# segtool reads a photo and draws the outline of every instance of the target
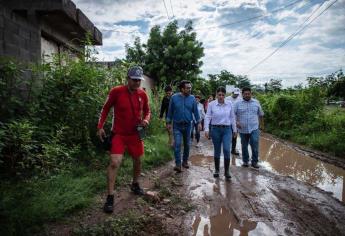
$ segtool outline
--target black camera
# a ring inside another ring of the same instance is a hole
[[[137,125],[136,128],[137,131],[139,136],[139,139],[142,140],[146,137],[145,127],[142,125]]]
[[[108,136],[107,134],[103,139],[103,143],[102,141],[103,148],[107,151],[110,151],[111,149],[112,143],[112,139],[113,135],[111,132]]]

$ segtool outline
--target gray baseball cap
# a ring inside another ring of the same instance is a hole
[[[134,79],[136,79],[145,80],[143,76],[143,69],[139,66],[134,66],[130,67],[127,74],[129,78]]]

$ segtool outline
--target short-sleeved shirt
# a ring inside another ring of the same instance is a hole
[[[234,111],[236,118],[237,122],[240,124],[241,128],[238,128],[239,133],[250,133],[255,130],[259,129],[259,116],[264,116],[264,113],[258,100],[252,98],[248,101],[247,101],[243,99],[239,101],[234,104]]]

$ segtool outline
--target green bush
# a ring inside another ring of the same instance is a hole
[[[77,61],[59,57],[48,63],[44,63],[33,68],[32,78],[27,81],[40,81],[34,86],[36,91],[21,93],[23,85],[27,83],[21,77],[22,70],[20,65],[12,61],[1,62],[0,69],[1,74],[0,87],[1,108],[0,125],[0,168],[2,181],[0,183],[0,235],[28,235],[42,230],[42,225],[50,221],[60,219],[77,210],[90,205],[98,191],[105,190],[105,171],[108,160],[104,153],[97,149],[96,126],[103,103],[111,88],[124,82],[127,64],[121,63],[114,68],[110,69],[83,60]],[[150,95],[150,104],[152,111],[152,117],[145,142],[145,155],[143,159],[143,169],[147,170],[171,160],[171,152],[166,145],[167,140],[162,121],[158,120],[159,101]],[[126,184],[130,180],[132,172],[132,166],[130,158],[126,158],[118,173],[117,184]],[[30,86],[25,88],[32,88],[33,82]]]
[[[0,168],[4,174],[5,172],[17,175],[21,175],[26,169],[30,169],[34,167],[37,163],[37,159],[35,156],[36,151],[38,147],[37,142],[33,138],[33,133],[37,127],[27,120],[20,120],[16,121],[14,120],[1,126],[0,137],[1,156],[0,157]]]
[[[282,92],[274,94],[260,94],[258,97],[265,113],[265,130],[285,139],[290,139],[298,143],[309,146],[313,148],[339,156],[345,156],[345,146],[342,141],[345,137],[345,112],[342,110],[335,110],[334,112],[324,111],[324,99],[323,94],[320,88],[315,87],[296,91]]]
[[[104,101],[111,87],[123,82],[126,74],[126,65],[121,63],[116,67],[109,69],[83,59],[76,61],[65,55],[54,56],[52,62],[46,63],[32,67],[33,73],[27,78],[23,76],[24,66],[14,61],[2,59],[0,66],[1,79],[0,84],[1,112],[0,125],[0,167],[2,175],[31,176],[37,174],[46,174],[68,168],[72,163],[81,162],[92,163],[90,157],[95,156],[95,147],[98,142],[95,133],[99,114]],[[28,80],[31,85],[28,87]],[[35,85],[32,81],[36,81]]]

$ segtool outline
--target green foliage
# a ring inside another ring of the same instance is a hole
[[[324,110],[324,99],[322,89],[317,87],[312,87],[308,89],[297,90],[293,92],[289,91],[272,94],[261,94],[257,96],[261,103],[265,113],[265,127],[267,131],[286,139],[291,139],[291,140],[334,155],[341,156],[345,156],[345,145],[339,140],[344,140],[345,136],[345,112],[341,110],[327,111]]]
[[[65,134],[68,139],[69,144],[77,143],[81,145],[84,149],[90,147],[90,131],[96,131],[91,129],[97,122],[97,118],[100,108],[108,89],[107,83],[105,83],[106,74],[104,68],[98,67],[81,61],[77,62],[66,58],[66,65],[58,65],[57,61],[43,66],[43,87],[42,92],[39,98],[39,103],[35,117],[36,121],[44,126],[48,129],[56,129],[50,124],[61,124],[66,125]]]
[[[94,196],[97,192],[105,188],[105,178],[103,173],[81,168],[74,168],[73,173],[62,173],[56,176],[52,176],[45,179],[35,179],[28,180],[14,184],[13,182],[2,182],[0,186],[0,201],[1,217],[4,221],[1,224],[0,235],[29,235],[40,230],[43,224],[53,220],[60,219],[73,212],[89,205],[93,202]]]
[[[282,80],[276,79],[270,79],[270,81],[269,82],[264,84],[265,90],[265,92],[277,92],[281,91],[282,87]]]
[[[43,224],[63,218],[80,209],[89,206],[94,200],[95,194],[106,188],[105,168],[109,159],[104,155],[97,155],[93,164],[86,167],[74,165],[67,171],[61,171],[56,175],[51,175],[44,178],[35,178],[15,183],[8,181],[2,181],[0,185],[0,206],[1,218],[6,220],[0,223],[0,235],[17,234],[26,235],[40,231]],[[149,137],[145,141],[145,154],[142,158],[142,166],[145,171],[162,164],[172,159],[172,155],[171,151],[167,145],[167,137],[166,133],[160,133],[157,130],[156,134]],[[129,183],[132,175],[132,161],[127,155],[119,170],[116,182],[117,185],[125,185]]]
[[[53,56],[51,62],[46,62],[34,67],[30,78],[23,76],[21,67],[15,61],[3,60],[0,68],[1,74],[1,91],[0,96],[3,101],[1,109],[0,144],[0,167],[2,175],[31,176],[37,174],[47,174],[70,168],[70,165],[82,162],[91,162],[89,156],[94,156],[95,145],[98,141],[95,136],[98,116],[104,101],[111,87],[123,82],[126,75],[127,65],[119,62],[111,69],[106,68],[91,61],[75,60],[66,55]],[[24,81],[36,81],[34,89],[22,90]]]
[[[125,45],[126,51],[126,60],[130,62],[134,63],[143,67],[145,64],[145,57],[146,55],[142,45],[139,37],[136,37],[134,43],[133,47],[132,47],[128,44]]]
[[[29,235],[41,230],[42,225],[62,218],[82,208],[89,206],[94,202],[94,196],[100,191],[106,188],[105,174],[104,170],[108,160],[107,156],[98,154],[97,158],[100,162],[100,164],[84,167],[73,165],[68,171],[60,172],[56,175],[51,175],[44,178],[36,178],[30,179],[16,183],[12,181],[2,181],[0,185],[0,206],[1,218],[6,220],[0,223],[0,234],[5,235],[12,234]],[[145,155],[142,159],[143,170],[149,170],[172,159],[172,154],[167,145],[167,135],[163,133],[150,136],[145,142]],[[132,161],[127,155],[120,169],[116,181],[116,185],[125,185],[129,183],[132,175]]]
[[[6,60],[0,65],[1,79],[0,85],[1,107],[0,130],[0,168],[2,180],[0,184],[0,235],[12,234],[27,235],[41,230],[43,223],[62,218],[71,213],[90,204],[93,200],[95,193],[101,189],[105,189],[105,175],[104,171],[108,159],[96,152],[96,147],[99,142],[96,138],[96,126],[103,103],[110,89],[114,86],[125,82],[128,64],[117,60],[111,69],[93,62],[90,50],[86,50],[79,60],[73,60],[67,56],[61,55],[53,57],[51,62],[45,62],[32,68],[33,73],[27,78],[22,76],[22,67],[15,62]],[[152,118],[145,144],[146,151],[143,160],[143,169],[148,169],[171,160],[171,150],[165,145],[167,137],[158,116],[159,104],[158,100],[151,96]],[[126,158],[118,173],[117,184],[124,184],[128,182],[132,173],[132,166],[130,158]],[[30,85],[21,90],[28,83],[22,81],[30,81]]]
[[[307,78],[308,84],[310,88],[318,88],[322,90],[323,95],[329,97],[327,98],[338,97],[345,99],[345,91],[344,93],[345,87],[345,76],[342,70],[339,70],[325,77],[309,77]]]
[[[343,76],[333,84],[328,91],[328,95],[331,96],[339,97],[345,100],[345,77],[343,74]]]
[[[36,128],[34,125],[27,120],[22,120],[16,121],[14,120],[10,122],[5,124],[1,127],[0,136],[0,150],[2,154],[0,160],[0,168],[3,172],[7,172],[18,175],[21,175],[25,169],[31,169],[38,164],[38,160],[35,155],[35,151],[38,147],[37,142],[33,138],[33,134]]]
[[[143,235],[143,232],[149,230],[153,230],[153,229],[148,229],[147,226],[154,227],[154,231],[156,233],[161,233],[162,235],[166,235],[166,233],[163,234],[164,228],[163,230],[159,222],[155,221],[155,219],[151,216],[142,215],[142,213],[132,210],[125,213],[126,214],[119,215],[113,218],[111,217],[105,220],[105,222],[99,225],[89,226],[81,226],[80,228],[76,229],[72,232],[72,235],[92,236],[113,235],[123,236],[138,235]],[[144,235],[151,235],[146,233]]]
[[[209,87],[210,94],[205,94],[203,95],[207,96],[211,94],[215,94],[217,88],[221,86],[225,87],[227,85],[232,85],[239,88],[247,87],[251,87],[250,81],[249,80],[246,76],[236,75],[232,74],[232,73],[225,70],[221,70],[220,74],[209,74],[208,77],[209,75],[208,86],[207,84],[205,85]]]
[[[197,41],[195,32],[193,32],[192,22],[188,22],[185,27],[181,32],[178,32],[178,24],[176,20],[168,24],[162,33],[159,26],[155,26],[151,29],[149,38],[146,44],[140,46],[140,39],[136,39],[133,47],[126,45],[126,50],[127,54],[126,59],[130,62],[141,64],[148,75],[157,81],[157,87],[163,87],[168,84],[173,84],[180,80],[187,79],[193,82],[201,72],[202,61],[199,60],[204,56],[202,44],[201,42]]]
[[[28,104],[32,102],[32,94],[33,80],[29,76],[29,71],[24,69],[24,65],[20,64],[13,60],[2,58],[0,58],[0,118],[0,122],[5,122],[13,118],[17,118],[26,114],[29,112],[29,108]]]

